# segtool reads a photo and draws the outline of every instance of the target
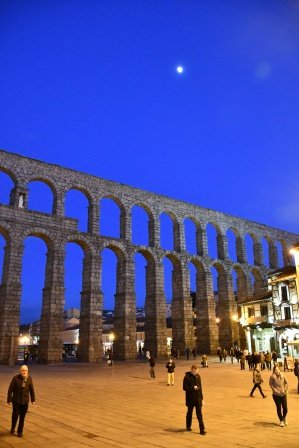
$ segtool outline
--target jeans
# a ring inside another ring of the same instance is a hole
[[[11,429],[14,431],[19,417],[19,422],[17,432],[18,434],[22,434],[23,430],[25,417],[28,409],[28,404],[21,404],[13,403],[13,407],[12,420]]]
[[[194,406],[196,410],[196,414],[199,424],[200,431],[204,431],[205,429],[203,421],[202,412],[202,408],[201,404],[197,403],[196,404],[188,406],[188,408],[186,416],[186,428],[191,428],[192,422],[192,418],[193,410]]]
[[[288,411],[287,406],[287,396],[285,395],[281,397],[282,396],[274,395],[273,393],[273,399],[276,405],[277,410],[277,414],[280,421],[283,421],[286,417]]]
[[[263,397],[265,396],[261,388],[261,385],[258,383],[254,384],[254,385],[251,391],[250,395],[253,396],[253,394],[256,388],[258,388],[260,392]]]

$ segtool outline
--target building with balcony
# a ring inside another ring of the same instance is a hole
[[[278,352],[280,356],[299,356],[299,303],[298,288],[299,266],[299,244],[293,247],[292,252],[294,254],[295,266],[288,266],[271,271],[267,274],[268,280],[268,288],[262,293],[240,304],[241,312],[241,316],[239,321],[245,331],[247,345],[249,352],[258,351],[274,351]]]

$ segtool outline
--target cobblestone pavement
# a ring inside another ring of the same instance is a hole
[[[292,372],[286,372],[290,387],[288,399],[289,409],[288,426],[283,428],[279,427],[274,404],[268,384],[269,372],[263,372],[263,388],[268,398],[262,399],[257,389],[253,400],[249,395],[252,385],[252,373],[247,370],[241,371],[237,362],[233,365],[229,362],[220,364],[215,358],[211,358],[208,369],[199,369],[202,379],[205,403],[203,411],[207,434],[203,436],[199,435],[197,420],[193,418],[193,432],[185,432],[185,416],[186,410],[182,385],[184,373],[189,370],[192,362],[182,359],[176,360],[175,381],[174,387],[167,387],[166,382],[167,377],[164,360],[157,362],[156,369],[157,380],[150,380],[148,367],[145,362],[116,362],[112,368],[103,363],[99,365],[69,363],[57,365],[39,365],[29,366],[35,385],[37,402],[29,408],[25,423],[24,435],[22,439],[9,434],[11,413],[11,408],[6,403],[7,388],[12,376],[18,372],[18,367],[0,366],[0,448],[18,447],[39,448],[82,448],[86,447],[155,448],[232,447],[254,448],[256,447],[299,448],[299,396],[296,392],[297,379]]]

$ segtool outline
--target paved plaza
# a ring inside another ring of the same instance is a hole
[[[156,370],[157,380],[149,380],[149,366],[144,362],[116,362],[111,369],[104,362],[98,365],[70,363],[55,365],[39,365],[29,366],[36,390],[36,404],[30,405],[25,424],[24,435],[22,439],[9,434],[11,414],[11,408],[6,403],[7,388],[13,375],[18,372],[18,367],[0,366],[0,448],[18,447],[39,448],[82,448],[87,447],[150,448],[233,447],[256,448],[254,447],[299,448],[299,397],[297,393],[297,379],[292,372],[285,372],[289,383],[289,405],[288,426],[283,428],[279,427],[275,408],[268,384],[269,372],[263,372],[263,388],[268,398],[262,399],[257,389],[253,400],[249,395],[252,385],[252,372],[240,370],[239,365],[228,362],[220,364],[215,358],[210,358],[209,369],[200,368],[205,404],[203,411],[207,433],[206,437],[199,435],[197,420],[193,418],[193,432],[185,432],[185,416],[186,410],[182,385],[184,374],[189,369],[192,362],[182,359],[176,360],[175,381],[174,387],[167,387],[166,383],[167,375],[164,361],[157,362]]]

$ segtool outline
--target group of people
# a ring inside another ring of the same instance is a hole
[[[255,352],[251,353],[246,349],[242,350],[236,346],[226,350],[225,348],[217,347],[217,355],[219,358],[219,362],[226,362],[227,357],[229,356],[233,365],[235,359],[240,365],[241,370],[245,370],[246,363],[247,363],[249,370],[253,370],[257,365],[259,368],[259,370],[264,370],[267,368],[270,372],[273,365],[277,362],[278,356],[274,350],[271,354],[269,351],[265,352]]]
[[[9,386],[7,397],[7,403],[12,405],[12,413],[10,434],[15,434],[16,428],[18,437],[22,437],[25,419],[30,400],[32,404],[35,402],[35,393],[32,379],[29,373],[28,366],[25,364],[20,367],[20,373],[13,377]],[[186,420],[186,430],[191,432],[192,416],[194,408],[199,425],[199,430],[201,435],[205,435],[206,432],[202,414],[202,407],[204,404],[202,386],[198,365],[192,364],[190,371],[186,372],[183,381],[183,389],[185,392],[185,402],[187,407]],[[280,371],[279,365],[275,363],[269,380],[269,384],[272,391],[272,395],[281,427],[287,426],[287,419],[288,407],[287,402],[288,382],[283,372]],[[253,368],[253,382],[254,384],[250,393],[250,397],[254,397],[255,390],[258,389],[262,397],[267,398],[262,389],[263,381],[259,363],[257,362]],[[167,386],[174,386],[174,373],[176,365],[174,361],[171,357],[166,365],[167,373]],[[155,361],[152,355],[149,353],[148,361],[150,366],[150,377],[155,380]],[[297,391],[299,394],[299,363],[296,359],[294,369],[294,373],[298,379],[298,384]],[[202,358],[207,357],[204,354]]]
[[[193,360],[196,360],[197,352],[196,353],[196,348],[194,347],[193,346],[192,350],[187,346],[185,350],[186,359],[189,360],[189,359],[192,354]]]

